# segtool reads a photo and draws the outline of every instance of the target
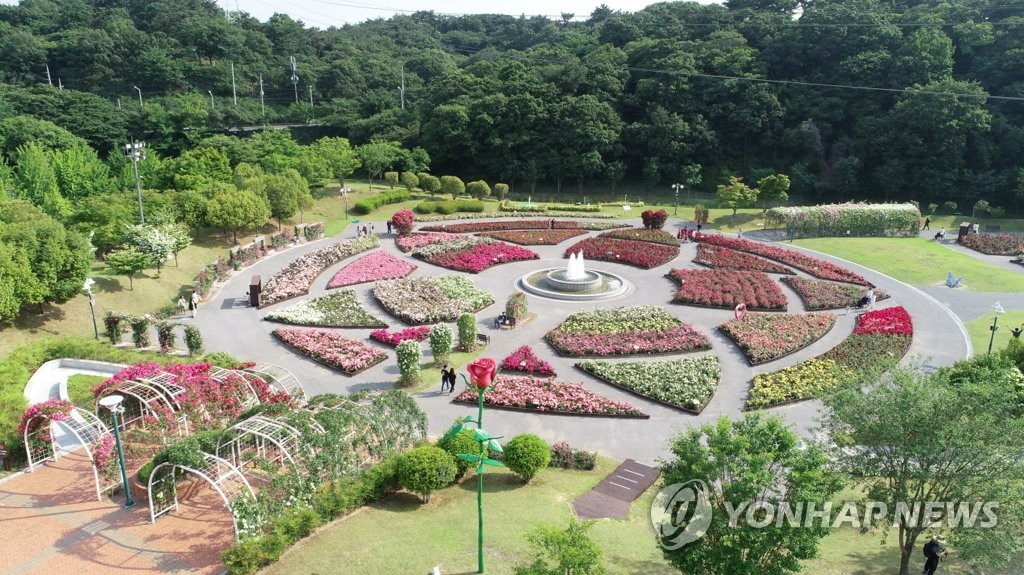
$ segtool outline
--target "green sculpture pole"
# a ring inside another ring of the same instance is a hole
[[[485,444],[484,440],[479,440],[479,462],[477,466],[478,482],[477,490],[478,516],[478,571],[482,574],[485,568],[483,547],[484,537],[483,501],[482,497],[483,493],[484,462],[485,456]],[[478,389],[478,429],[482,427],[484,404],[485,389]]]

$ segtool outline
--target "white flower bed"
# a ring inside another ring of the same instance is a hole
[[[370,328],[386,327],[385,323],[368,312],[358,300],[353,290],[341,290],[319,298],[304,301],[270,313],[264,318],[267,320],[296,325],[335,327]]]
[[[261,305],[266,306],[295,297],[307,294],[312,283],[327,268],[351,256],[380,246],[379,236],[369,235],[358,238],[335,243],[300,257],[292,262],[265,282],[261,298]]]
[[[409,278],[377,282],[372,292],[374,296],[388,312],[405,322],[413,325],[442,322],[455,322],[461,313],[469,312],[474,313],[494,302],[493,297],[488,293],[481,290],[466,276],[443,276],[435,278]]]

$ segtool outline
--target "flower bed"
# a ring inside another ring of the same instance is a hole
[[[578,368],[610,384],[640,396],[690,413],[699,414],[710,401],[716,391],[721,372],[719,361],[715,356],[706,355],[701,357],[655,362],[622,362],[586,361],[575,364]]]
[[[342,268],[329,282],[327,289],[332,289],[362,283],[390,279],[404,278],[417,269],[416,265],[404,261],[384,251],[376,251],[359,258]]]
[[[271,277],[264,283],[261,298],[261,308],[295,297],[307,294],[312,283],[324,270],[348,257],[380,246],[379,237],[374,234],[354,239],[339,242],[297,258]]]
[[[870,288],[844,283],[798,277],[782,277],[782,281],[791,288],[799,295],[807,310],[819,310],[843,308],[856,306]],[[891,296],[875,288],[876,301],[889,298]]]
[[[649,242],[600,237],[588,238],[576,243],[564,252],[564,256],[568,257],[571,253],[583,252],[586,259],[620,263],[632,265],[645,269],[650,269],[667,263],[678,256],[680,249],[676,246],[653,245]]]
[[[637,418],[647,419],[649,416],[641,412],[638,408],[627,402],[613,400],[588,390],[582,384],[561,382],[548,379],[529,377],[516,377],[498,376],[496,386],[485,395],[484,402],[486,406],[501,409],[523,410],[534,412],[583,416],[595,416]],[[454,398],[453,402],[477,406],[478,399],[476,389],[466,389]]]
[[[466,312],[476,312],[493,303],[493,296],[477,288],[470,279],[464,276],[443,276],[435,278],[410,278],[380,281],[373,287],[372,294],[387,311],[400,320],[413,325],[456,321],[459,315]]]
[[[538,230],[549,229],[551,225],[551,219],[534,219],[532,220],[520,220],[489,222],[479,222],[425,226],[419,229],[424,232],[470,233],[515,230]],[[581,226],[577,221],[555,220],[554,229],[577,229]]]
[[[901,306],[863,313],[857,327],[851,335],[836,347],[817,357],[779,371],[756,374],[747,403],[747,409],[759,409],[813,398],[843,386],[856,383],[866,375],[890,368],[900,360],[909,348],[912,341],[913,328],[909,314]]]
[[[573,237],[588,233],[584,230],[580,229],[547,229],[543,230],[528,230],[485,232],[479,235],[522,245],[555,245]]]
[[[423,258],[429,263],[458,271],[478,273],[498,264],[535,259],[539,259],[539,255],[531,250],[501,242],[494,242],[478,243],[472,246],[436,254]]]
[[[660,229],[632,228],[604,232],[598,237],[603,237],[641,241],[673,246],[678,246],[680,242],[673,234]]]
[[[467,219],[506,218],[520,217],[525,218],[535,218],[539,215],[534,211],[502,211],[498,212],[464,213],[441,215],[416,215],[416,222],[433,222],[454,221]],[[604,219],[611,219],[617,217],[613,214],[597,212],[578,212],[558,210],[554,211],[545,211],[544,215],[551,217],[579,219],[583,218]],[[609,227],[625,227],[617,223]]]
[[[342,290],[315,299],[303,301],[269,313],[264,318],[265,320],[296,325],[349,328],[387,327],[385,323],[368,312],[359,301],[353,290]]]
[[[395,332],[389,332],[384,329],[375,330],[370,333],[370,338],[384,344],[392,347],[396,347],[401,343],[408,340],[419,341],[425,341],[429,335],[430,328],[426,325],[406,328]]]
[[[796,274],[791,269],[766,259],[754,255],[724,247],[707,245],[702,243],[697,246],[697,255],[693,262],[713,268],[723,268],[781,274]]]
[[[301,354],[350,376],[357,374],[385,360],[389,356],[383,351],[370,347],[363,342],[346,338],[337,332],[325,330],[304,330],[287,328],[273,330],[273,335],[287,345]]]
[[[742,320],[731,320],[719,326],[719,329],[739,347],[751,365],[757,365],[775,360],[795,352],[817,341],[830,331],[835,324],[836,315],[827,314],[750,314]]]
[[[869,282],[861,276],[840,266],[808,256],[796,251],[777,247],[772,245],[739,238],[734,238],[717,234],[709,235],[699,235],[698,241],[713,245],[726,247],[750,253],[781,262],[818,278],[870,286]]]
[[[711,349],[710,340],[691,326],[683,323],[667,311],[655,306],[638,306],[634,307],[578,312],[572,314],[557,328],[547,333],[545,339],[561,355],[576,357],[591,356],[601,357],[640,354],[657,354],[680,353]]]
[[[1004,233],[980,233],[978,234],[969,234],[963,237],[961,241],[964,246],[988,255],[1001,255],[1014,256],[1020,254],[1024,246],[1024,238],[1016,234]]]
[[[542,376],[555,376],[554,368],[547,362],[539,359],[529,346],[522,346],[514,351],[511,355],[507,356],[500,364],[500,369],[504,372],[514,372],[527,373]]]
[[[787,300],[779,285],[763,272],[745,271],[729,269],[674,269],[667,276],[681,285],[671,300],[676,303],[722,308],[733,308],[743,302],[749,310],[774,311],[786,311]]]
[[[463,237],[456,234],[451,234],[435,232],[429,233],[411,233],[397,236],[395,239],[396,246],[403,252],[409,252],[415,249],[441,242],[453,240]]]

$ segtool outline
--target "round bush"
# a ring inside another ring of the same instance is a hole
[[[474,350],[476,345],[477,326],[476,321],[476,315],[469,313],[463,313],[458,317],[457,322],[459,341],[459,347],[461,351],[470,352]]]
[[[401,456],[398,461],[398,476],[399,482],[404,489],[419,494],[424,503],[428,502],[433,491],[450,485],[454,480],[457,472],[457,468],[451,456],[441,448],[427,445],[415,448]]]
[[[457,471],[455,481],[460,480],[474,463],[467,461],[457,458],[457,454],[470,454],[479,455],[480,444],[475,439],[475,435],[473,431],[469,429],[463,429],[462,431],[447,439],[443,438],[437,442],[437,446],[450,454],[457,467]],[[485,447],[485,457],[489,457],[489,452]]]
[[[453,340],[453,334],[451,328],[446,324],[437,324],[430,329],[429,336],[430,346],[435,365],[443,364],[446,361],[452,350]]]
[[[551,460],[550,447],[544,441],[534,434],[521,434],[511,439],[504,447],[503,463],[511,470],[522,478],[528,483],[540,469],[547,467]]]
[[[392,215],[392,222],[399,234],[407,234],[412,231],[415,220],[415,214],[410,210],[405,209],[399,210]]]
[[[420,369],[419,367],[422,356],[421,346],[419,342],[414,340],[405,340],[396,347],[396,352],[400,373],[399,386],[409,387],[415,385],[420,381]]]

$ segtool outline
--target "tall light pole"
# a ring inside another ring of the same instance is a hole
[[[345,209],[345,219],[347,222],[349,217],[348,212],[349,207],[348,202],[348,193],[353,190],[347,187],[342,187],[340,190],[343,196]]]
[[[133,506],[135,502],[132,498],[130,489],[119,431],[118,414],[124,412],[123,403],[124,396],[113,394],[100,399],[99,404],[107,409],[111,412],[113,420],[113,427],[118,458],[126,500],[124,505],[125,509]]]
[[[143,205],[141,193],[141,180],[138,166],[138,162],[145,159],[145,142],[137,142],[133,141],[125,145],[125,154],[132,160],[133,164],[140,218],[140,223],[145,224]]]
[[[988,354],[991,354],[994,341],[995,334],[998,329],[998,316],[1005,311],[1000,302],[996,301],[991,307],[995,312],[992,325],[990,327],[991,332],[989,345],[988,346]]]
[[[671,186],[674,190],[674,216],[678,216],[678,202],[679,194],[680,190],[685,188],[685,185],[678,183],[676,183]]]
[[[211,100],[211,107],[213,112],[216,112],[216,107],[214,97],[211,90],[207,90]]]
[[[144,108],[143,102],[143,98],[141,89],[137,86],[133,86],[134,90],[138,91],[140,105],[140,109]]]
[[[92,287],[96,281],[92,278],[87,278],[83,285],[83,290],[88,297],[88,302],[89,302],[95,338],[98,342],[99,338],[98,328],[95,314],[94,303],[94,295],[92,291]]]

